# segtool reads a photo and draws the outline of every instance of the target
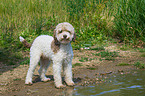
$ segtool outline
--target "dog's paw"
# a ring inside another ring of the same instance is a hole
[[[34,83],[30,82],[25,82],[25,85],[32,85]]]
[[[65,85],[61,84],[60,85],[56,85],[57,90],[58,89],[62,89],[66,87]]]
[[[67,85],[71,87],[76,85],[75,84],[72,80],[72,82],[67,82]]]
[[[45,82],[52,80],[49,78],[45,78],[40,81]]]

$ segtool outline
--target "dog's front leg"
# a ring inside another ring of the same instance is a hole
[[[72,79],[72,59],[69,58],[65,60],[64,62],[63,71],[64,69],[65,81],[66,82],[68,86],[74,86],[75,85]]]
[[[54,80],[56,88],[64,88],[66,86],[62,84],[61,71],[62,66],[62,62],[58,61],[53,61],[53,72]]]

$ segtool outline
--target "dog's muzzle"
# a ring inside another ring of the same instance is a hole
[[[68,35],[63,35],[63,39],[62,37],[61,41],[65,40],[63,41],[70,41],[70,37],[66,36]]]
[[[69,39],[71,38],[66,35],[63,35],[63,36],[60,41],[63,43],[68,43],[72,40]]]

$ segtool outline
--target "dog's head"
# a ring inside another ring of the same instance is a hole
[[[55,30],[54,31],[54,39],[56,44],[61,44],[59,43],[63,44],[67,44],[71,42],[71,41],[75,41],[76,36],[74,30],[73,26],[69,23],[68,22],[64,22],[62,23],[61,23],[57,25]]]

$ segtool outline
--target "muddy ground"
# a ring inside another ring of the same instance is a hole
[[[51,78],[51,81],[47,82],[41,82],[38,73],[39,66],[38,65],[34,73],[34,77],[33,80],[34,84],[30,86],[24,84],[25,79],[26,75],[29,65],[27,64],[19,65],[19,64],[12,66],[3,66],[1,67],[0,84],[0,96],[55,96],[59,95],[63,96],[67,96],[71,95],[74,91],[75,86],[87,86],[93,84],[97,84],[105,82],[105,78],[110,75],[118,73],[123,74],[125,74],[132,70],[137,69],[133,64],[136,62],[145,62],[145,57],[141,57],[142,52],[134,51],[136,50],[129,51],[125,51],[119,50],[117,46],[115,45],[111,45],[113,46],[105,47],[105,50],[99,50],[101,51],[95,50],[84,50],[86,49],[78,50],[74,50],[74,58],[72,63],[73,65],[73,69],[72,67],[73,73],[73,79],[76,85],[73,87],[67,87],[63,89],[56,89],[54,85],[54,83],[52,71],[52,66],[49,67],[47,72],[46,75]],[[94,54],[96,54],[103,51],[107,51],[112,52],[116,51],[118,55],[115,56],[111,56],[111,59],[106,59],[106,57],[102,57],[97,55]],[[123,63],[130,64],[126,66],[115,66],[120,64]],[[26,56],[29,56],[29,53],[25,53]],[[13,67],[13,69],[9,68]],[[14,67],[14,66],[16,66],[18,67]],[[63,78],[63,73],[62,76]]]

